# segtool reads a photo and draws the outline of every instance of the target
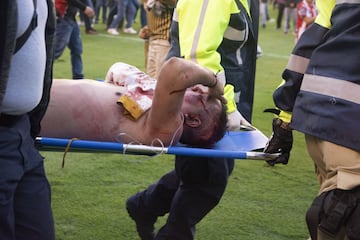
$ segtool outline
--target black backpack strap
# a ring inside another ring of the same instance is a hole
[[[37,3],[36,1],[38,0],[33,0],[34,10],[33,14],[32,19],[28,27],[24,33],[19,37],[16,40],[16,42],[14,54],[19,50],[21,49],[21,48],[25,43],[29,37],[32,31],[36,28],[38,23],[37,18],[37,14],[36,9]]]

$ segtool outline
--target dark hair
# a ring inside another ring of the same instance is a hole
[[[184,130],[182,136],[180,140],[181,143],[193,146],[205,147],[209,147],[211,146],[223,138],[227,129],[227,120],[226,105],[221,104],[221,108],[220,112],[216,111],[217,112],[212,111],[211,114],[208,114],[207,117],[212,119],[207,119],[203,121],[204,123],[202,127],[195,131],[188,127],[184,126]]]
[[[228,122],[227,113],[227,109],[225,104],[221,104],[221,111],[218,117],[218,121],[214,121],[214,126],[213,133],[209,139],[208,140],[209,144],[211,144],[211,145],[217,142],[223,138],[227,129],[227,120]]]

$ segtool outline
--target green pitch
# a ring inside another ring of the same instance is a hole
[[[63,153],[44,152],[47,173],[52,189],[52,204],[56,227],[56,240],[133,240],[138,239],[133,221],[128,216],[124,206],[127,197],[143,189],[173,168],[173,156],[165,155],[154,157],[115,154],[67,153],[65,167],[61,168]],[[295,133],[294,146],[289,164],[270,167],[262,161],[238,160],[225,193],[220,203],[197,227],[196,240],[305,240],[308,236],[304,217],[307,209],[317,192],[318,186],[313,170],[313,164],[307,153],[302,133]],[[285,35],[281,30],[275,30],[275,23],[271,22],[265,29],[260,27],[259,43],[264,53],[257,61],[255,104],[253,114],[253,124],[268,136],[270,135],[272,114],[262,113],[263,109],[273,107],[272,93],[281,80],[281,75],[294,44],[294,36],[290,34]],[[107,35],[104,24],[96,24],[98,35],[85,35],[82,27],[84,73],[86,78],[97,79],[104,79],[107,70],[114,62],[121,61],[134,65],[144,71],[144,42],[136,36],[123,33],[116,37]],[[71,78],[71,72],[69,52],[67,49],[58,61],[54,62],[54,78]],[[158,220],[157,229],[166,221],[166,216]],[[276,18],[276,12],[270,9],[271,17]],[[134,28],[139,30],[139,24],[135,23]]]

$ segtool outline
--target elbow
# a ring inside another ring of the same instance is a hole
[[[176,57],[172,57],[170,58],[164,63],[162,67],[162,71],[164,71],[169,70],[167,71],[173,72],[177,71],[177,70],[181,64],[181,63],[183,59]]]
[[[176,64],[180,62],[180,58],[176,57],[172,56],[174,57],[170,57],[166,62],[166,64],[172,65]]]

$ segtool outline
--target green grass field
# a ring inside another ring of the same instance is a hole
[[[125,201],[130,195],[145,188],[165,173],[173,168],[173,156],[165,155],[155,157],[93,153],[77,153],[69,152],[66,157],[65,168],[61,168],[63,152],[43,152],[48,177],[52,187],[52,204],[56,227],[56,240],[133,240],[138,239],[133,221],[129,218],[125,209]],[[294,146],[289,164],[270,167],[262,161],[244,160],[237,160],[236,165],[223,198],[217,207],[207,215],[197,227],[196,240],[303,240],[308,238],[305,220],[305,213],[317,191],[318,185],[313,172],[313,164],[307,153],[302,133],[295,133]],[[263,51],[263,56],[257,60],[255,103],[253,115],[253,124],[268,136],[270,135],[272,115],[263,113],[263,109],[273,107],[272,93],[281,80],[281,75],[294,44],[294,36],[275,30],[275,23],[269,23],[266,29],[260,29],[259,43]],[[122,34],[115,37],[106,34],[104,24],[94,25],[100,34],[93,36],[83,35],[83,57],[85,78],[103,79],[111,64],[120,61],[132,64],[144,70],[143,41],[135,35]],[[69,52],[67,49],[63,55],[54,65],[54,78],[71,78],[71,72]],[[166,216],[158,220],[157,229],[165,222]],[[272,11],[272,18],[277,15]],[[139,29],[138,23],[134,28]]]

